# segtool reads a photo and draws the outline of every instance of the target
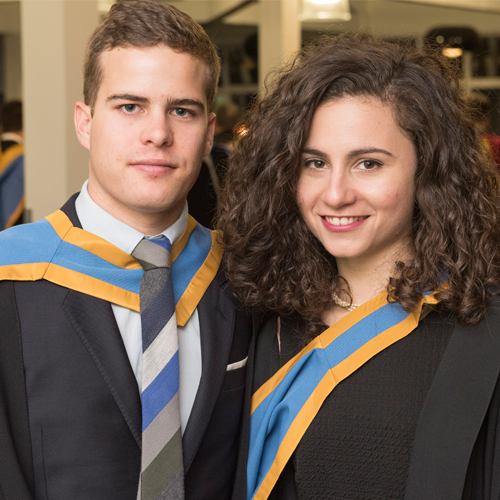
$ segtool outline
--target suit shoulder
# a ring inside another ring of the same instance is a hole
[[[223,260],[216,274],[212,283],[212,286],[215,286],[220,289],[222,293],[228,297],[234,304],[235,306],[242,307],[240,302],[229,285],[227,276],[224,269],[224,260]]]

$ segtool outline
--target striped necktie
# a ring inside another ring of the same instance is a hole
[[[169,239],[162,235],[154,238],[141,240],[132,253],[145,270],[140,285],[140,302],[143,350],[142,387],[142,442],[141,475],[138,498],[142,500],[184,500],[184,477],[179,405],[179,379],[178,338],[172,282],[170,272],[170,262],[171,246]]]

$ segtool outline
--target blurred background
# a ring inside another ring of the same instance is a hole
[[[442,45],[446,55],[456,60],[464,82],[475,95],[486,96],[490,110],[488,123],[484,125],[489,133],[500,134],[500,0],[177,0],[167,2],[188,13],[203,26],[219,48],[222,64],[219,93],[216,102],[230,129],[239,115],[263,87],[266,76],[271,69],[282,64],[304,43],[325,33],[369,31],[391,41],[404,40],[419,45],[428,37]],[[73,123],[74,102],[82,99],[82,66],[86,41],[114,1],[108,0],[0,0],[0,103],[15,100],[22,100],[25,144],[25,190],[28,219],[36,220],[59,208],[71,194],[79,190],[87,175],[87,153],[76,141]],[[231,134],[221,129],[219,140],[231,146]]]

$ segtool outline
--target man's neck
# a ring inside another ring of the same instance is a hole
[[[172,244],[179,240],[185,232],[187,225],[187,204],[185,205],[181,214],[177,220],[162,231],[156,233],[156,227],[149,231],[140,231],[134,228],[127,223],[118,219],[98,205],[90,196],[87,188],[89,183],[87,181],[82,187],[82,189],[75,201],[75,209],[83,229],[92,233],[107,241],[125,252],[130,254],[145,234],[151,236],[161,233],[168,237]]]
[[[180,216],[183,210],[185,202],[169,209],[164,211],[153,211],[149,212],[136,210],[136,209],[117,204],[104,197],[89,184],[88,188],[89,196],[98,206],[118,220],[138,231],[145,235],[152,236],[159,234],[172,225]]]

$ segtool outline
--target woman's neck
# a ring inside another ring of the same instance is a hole
[[[338,274],[344,278],[347,282],[352,299],[352,304],[360,305],[375,297],[386,290],[391,277],[395,277],[396,271],[395,265],[396,261],[408,261],[411,257],[411,253],[407,251],[401,252],[393,253],[389,256],[379,257],[376,261],[367,259],[337,259]],[[330,326],[349,313],[347,308],[332,304],[332,308],[325,312],[323,319],[326,324]],[[349,295],[340,293],[338,295],[341,300],[350,302]]]
[[[384,263],[375,267],[358,265],[350,260],[346,262],[341,261],[337,262],[338,274],[346,280],[354,303],[361,304],[369,300],[379,294],[387,288],[388,281],[394,271],[394,263]]]

